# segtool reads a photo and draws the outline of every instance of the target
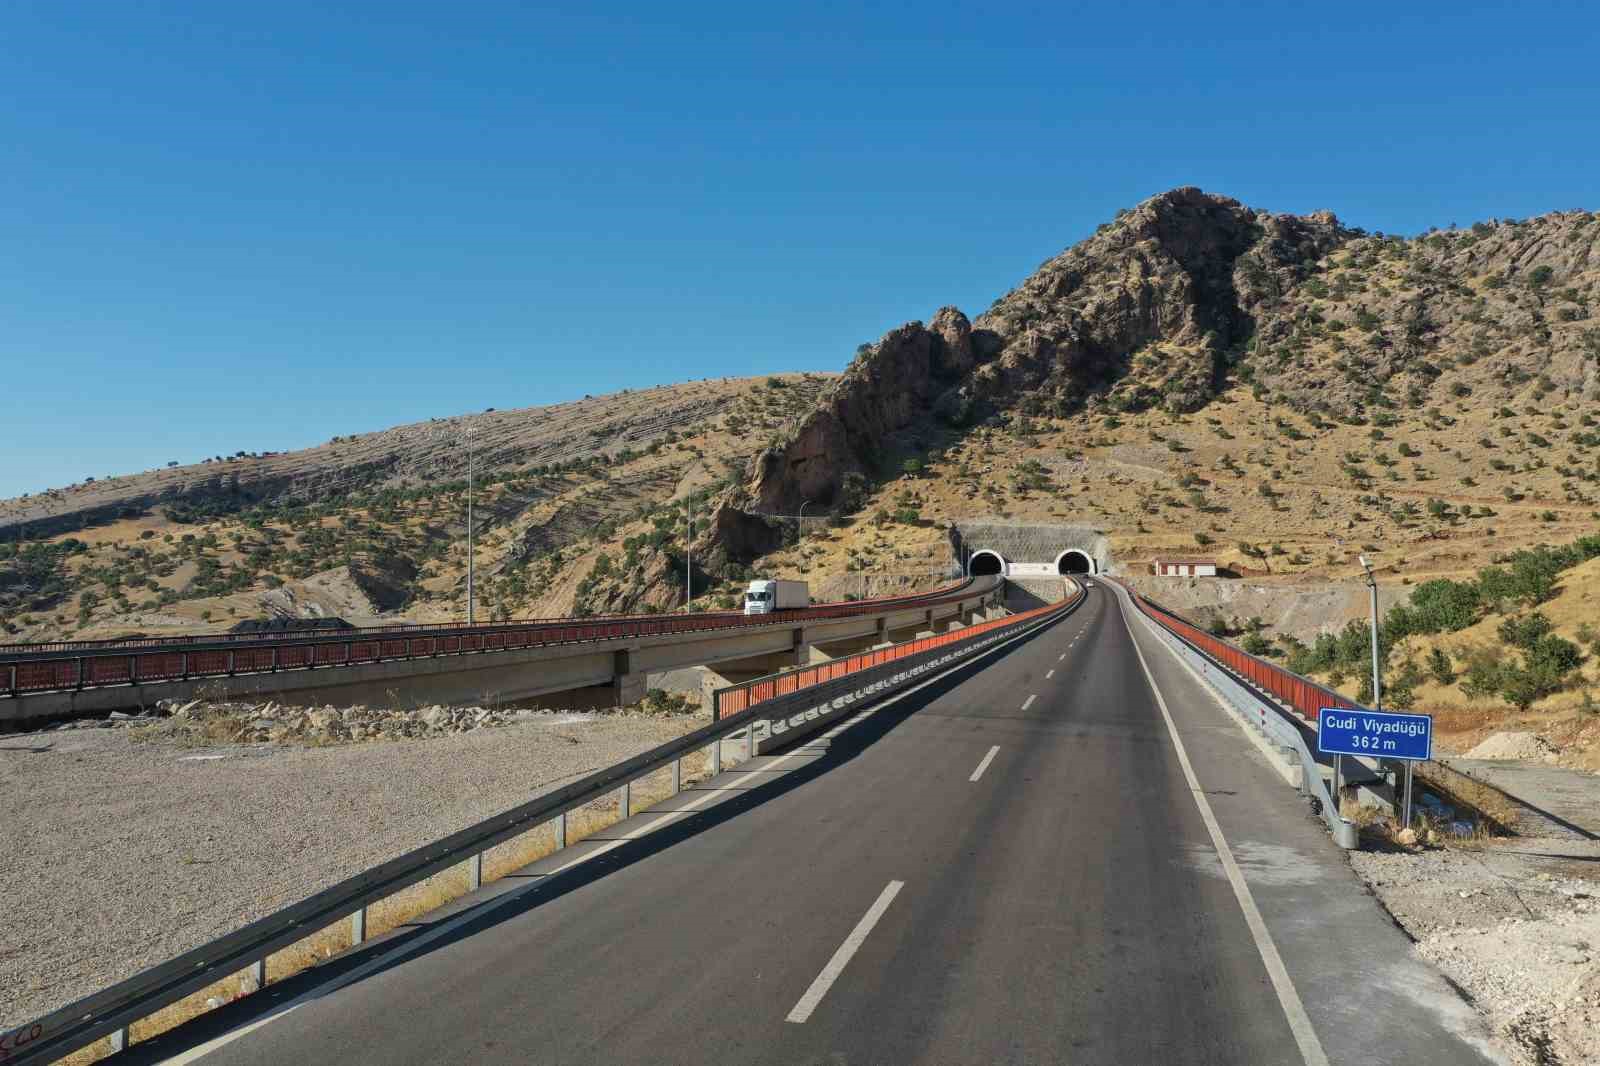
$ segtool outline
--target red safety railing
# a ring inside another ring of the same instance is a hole
[[[169,647],[176,649],[189,644],[268,644],[287,640],[320,638],[342,640],[374,635],[453,632],[482,632],[574,624],[573,618],[527,618],[496,622],[397,623],[340,630],[311,630],[300,632],[206,633],[151,637],[133,637],[87,641],[65,641],[0,644],[0,664],[18,656],[61,652],[74,654],[142,648]],[[926,601],[965,589],[974,582],[969,578],[925,592],[858,600],[846,600],[812,604],[806,611],[844,612],[856,607],[868,610],[882,606]],[[766,620],[764,616],[746,616],[740,611],[720,611],[678,615],[630,615],[590,616],[583,619],[583,624],[648,621],[684,623],[694,621],[693,628],[706,628],[706,620],[733,619],[757,622]],[[782,618],[793,617],[795,612],[780,612]]]
[[[1125,583],[1119,582],[1126,589],[1136,605],[1146,616],[1198,649],[1230,671],[1286,703],[1297,713],[1314,725],[1318,722],[1319,712],[1322,707],[1336,707],[1360,710],[1360,705],[1335,691],[1252,654],[1207,632],[1168,610],[1145,599]]]
[[[757,704],[891,662],[955,643],[970,640],[999,628],[1022,625],[1052,612],[1063,610],[1079,600],[1084,594],[1082,587],[1074,585],[1074,592],[1062,601],[1001,618],[974,624],[957,630],[904,642],[833,660],[829,662],[739,684],[716,691],[715,718],[720,720],[743,711]]]
[[[310,669],[397,660],[748,627],[785,626],[816,620],[845,618],[900,608],[929,608],[986,594],[972,591],[973,578],[925,593],[861,601],[846,601],[754,616],[731,612],[540,620],[472,626],[446,624],[398,626],[306,634],[228,634],[152,639],[148,641],[67,643],[50,646],[0,646],[0,696],[297,669]]]

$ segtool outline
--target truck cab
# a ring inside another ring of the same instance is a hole
[[[802,581],[755,579],[748,584],[744,600],[744,614],[749,615],[767,614],[782,610],[800,609],[809,606],[808,585]]]
[[[767,614],[775,610],[776,595],[775,582],[767,580],[757,580],[750,582],[745,595],[744,610],[745,615]]]

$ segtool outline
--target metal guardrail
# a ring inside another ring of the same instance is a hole
[[[1005,626],[1014,626],[1019,619],[1038,617],[1069,607],[1084,595],[1079,587],[1074,594],[1060,602],[1002,618],[974,624],[958,630],[917,639],[836,659],[829,662],[742,682],[717,690],[714,697],[714,718],[718,720],[740,712],[752,705],[796,693],[895,660],[917,655],[954,643],[967,641],[981,633]]]
[[[1190,665],[1235,711],[1242,722],[1299,765],[1298,791],[1309,800],[1328,826],[1337,845],[1349,850],[1358,847],[1357,826],[1341,815],[1318,763],[1307,743],[1304,729],[1245,685],[1226,664],[1201,651],[1187,640],[1185,632],[1196,628],[1166,610],[1155,609],[1135,593],[1116,582],[1152,624],[1152,631]],[[1254,661],[1321,690],[1316,684],[1236,649],[1231,649]],[[1212,643],[1227,645],[1206,633]]]
[[[1316,724],[1321,707],[1338,707],[1359,711],[1367,709],[1335,691],[1252,654],[1195,626],[1180,616],[1128,588],[1128,593],[1144,613],[1155,618],[1164,626],[1253,684],[1284,701],[1306,720]]]
[[[879,613],[887,609],[935,606],[991,593],[999,582],[970,578],[955,586],[920,595],[838,603],[755,616],[732,613],[630,616],[597,620],[567,619],[499,627],[410,628],[391,632],[365,630],[331,637],[314,634],[242,641],[192,639],[180,649],[94,648],[76,649],[65,655],[47,652],[0,658],[0,699],[37,693],[346,666],[382,662],[682,633],[792,625],[802,622]]]
[[[0,1033],[0,1063],[46,1063],[110,1035],[117,1046],[126,1046],[127,1026],[204,987],[242,973],[250,973],[254,989],[264,988],[267,956],[348,917],[355,943],[364,939],[368,906],[453,866],[468,864],[470,886],[480,884],[484,851],[555,820],[558,847],[565,846],[566,813],[612,793],[619,793],[622,818],[631,814],[629,791],[634,781],[672,765],[674,791],[681,782],[681,759],[702,747],[712,746],[712,773],[720,771],[722,740],[744,731],[753,749],[755,724],[791,716],[801,699],[812,705],[869,699],[912,683],[998,643],[1045,625],[1082,599],[1081,589],[1074,599],[943,635],[957,639],[885,659],[821,683],[754,703],[674,741],[605,768],[571,784],[367,870],[310,897],[16,1029]]]

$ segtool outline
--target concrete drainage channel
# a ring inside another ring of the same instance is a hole
[[[469,892],[481,885],[485,851],[554,823],[560,843],[565,844],[566,814],[608,795],[617,795],[620,816],[632,814],[631,785],[644,777],[671,768],[674,794],[681,787],[683,757],[709,747],[713,773],[720,769],[723,740],[743,733],[747,755],[759,754],[834,724],[881,698],[982,660],[987,654],[1028,637],[1073,612],[1085,599],[1081,589],[1067,601],[1018,615],[990,628],[770,699],[484,821],[356,875],[317,894],[9,1032],[0,1032],[0,1059],[8,1063],[49,1063],[109,1036],[113,1051],[127,1047],[130,1025],[201,990],[235,978],[251,992],[265,987],[265,959],[340,921],[349,922],[352,943],[365,941],[369,907],[447,869],[465,867]]]

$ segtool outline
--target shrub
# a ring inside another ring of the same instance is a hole
[[[1499,625],[1497,632],[1501,640],[1513,646],[1531,651],[1553,628],[1549,619],[1541,613],[1535,612],[1525,616],[1507,619]]]
[[[1506,668],[1502,651],[1498,649],[1477,648],[1468,654],[1466,668],[1462,675],[1461,688],[1464,694],[1475,699],[1487,698],[1500,691],[1502,674]]]
[[[1435,648],[1428,655],[1428,672],[1438,684],[1446,686],[1456,683],[1456,676],[1450,656],[1442,649]]]
[[[1444,579],[1438,579],[1422,583],[1413,592],[1407,615],[1414,623],[1407,628],[1408,633],[1435,633],[1456,631],[1470,626],[1477,620],[1480,603],[1479,593],[1475,585]]]

